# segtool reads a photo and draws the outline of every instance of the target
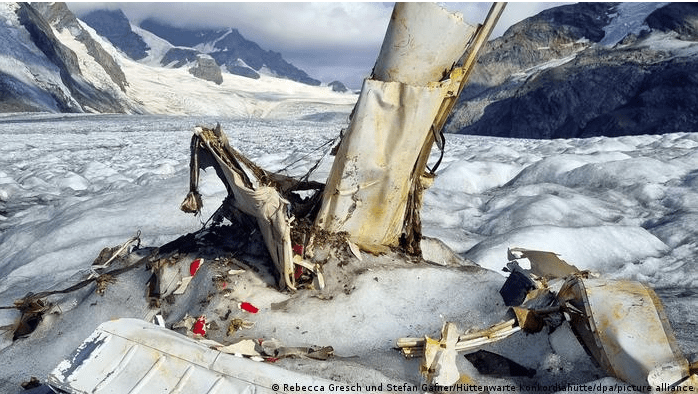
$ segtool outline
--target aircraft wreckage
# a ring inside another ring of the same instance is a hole
[[[117,277],[141,266],[152,272],[148,285],[149,308],[141,319],[120,319],[104,323],[48,375],[45,384],[28,391],[36,393],[226,393],[304,391],[308,387],[332,387],[336,382],[282,369],[268,362],[291,356],[325,361],[333,357],[332,347],[291,347],[272,339],[222,343],[206,337],[212,323],[203,316],[184,316],[180,321],[166,323],[163,314],[183,297],[205,292],[202,272],[210,265],[225,266],[229,276],[252,268],[239,260],[233,270],[211,252],[212,248],[233,248],[252,234],[260,234],[276,273],[279,291],[340,288],[345,264],[359,265],[364,258],[423,262],[420,214],[423,193],[433,181],[440,160],[430,169],[428,163],[434,143],[443,152],[443,126],[505,4],[495,2],[483,24],[475,27],[437,5],[426,3],[397,3],[371,77],[366,79],[346,130],[336,148],[332,169],[325,184],[265,171],[235,149],[221,128],[197,127],[191,140],[190,189],[180,209],[198,214],[203,204],[198,189],[200,170],[213,166],[229,194],[211,220],[213,225],[137,257],[137,236],[118,247],[105,249],[92,267],[92,275],[68,289],[29,295],[15,305],[23,313],[13,338],[28,336],[45,315],[56,311],[50,297],[93,286],[100,295]],[[500,292],[510,311],[509,319],[483,330],[461,332],[454,321],[444,323],[440,340],[428,336],[396,339],[396,347],[408,358],[421,358],[420,373],[428,386],[423,391],[447,391],[464,383],[454,359],[460,351],[474,364],[487,359],[530,377],[535,372],[486,351],[471,353],[484,345],[503,340],[517,332],[551,331],[567,320],[587,352],[609,374],[642,391],[698,391],[698,364],[682,356],[657,296],[651,288],[638,282],[607,280],[579,270],[550,252],[511,248],[506,270],[510,273]],[[227,333],[252,327],[254,322],[236,318],[228,324]],[[249,302],[239,302],[236,307],[253,314],[260,310]],[[530,269],[521,268],[520,261],[529,261]]]

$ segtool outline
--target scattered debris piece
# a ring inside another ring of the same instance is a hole
[[[261,341],[261,345],[264,353],[275,361],[284,358],[308,358],[318,360],[326,360],[334,356],[334,350],[331,346],[321,347],[285,347],[282,342],[277,339],[273,338],[271,339]]]
[[[547,287],[533,289],[529,291],[521,305],[512,307],[518,323],[524,332],[531,333],[535,333],[541,331],[543,327],[547,327],[549,332],[551,332],[564,322],[564,317],[558,300],[553,292]]]
[[[21,312],[21,316],[17,325],[14,331],[12,340],[14,341],[20,338],[26,337],[34,331],[42,320],[45,313],[49,311],[52,305],[41,299],[33,299],[30,293],[25,299],[15,302],[16,308]]]
[[[192,328],[192,331],[194,335],[206,336],[206,317],[203,315],[197,319]]]
[[[190,276],[195,276],[195,275],[198,271],[203,263],[204,263],[204,259],[200,258],[196,258],[198,259],[193,260],[190,265]]]
[[[182,320],[174,324],[173,324],[172,328],[175,329],[180,329],[182,328],[186,330],[186,331],[190,331],[194,325],[197,319],[193,317],[188,314],[186,314]]]
[[[517,324],[516,319],[512,319],[505,322],[498,323],[486,329],[460,335],[458,341],[455,345],[455,350],[460,352],[472,350],[480,347],[486,344],[496,342],[508,337],[521,330]],[[401,350],[404,356],[410,358],[424,355],[426,342],[425,338],[401,338],[397,340],[397,345]]]
[[[299,278],[303,275],[304,271],[304,270],[303,266],[299,265],[296,265],[294,275],[295,280],[298,281]],[[294,255],[294,259],[295,261],[295,257]]]
[[[238,304],[238,308],[254,314],[258,313],[259,309],[250,303],[248,302],[242,302]]]
[[[21,383],[21,386],[24,390],[28,390],[36,388],[41,386],[42,385],[38,378],[32,376],[29,381],[28,381]]]
[[[586,348],[598,363],[609,373],[628,383],[642,387],[664,383],[675,384],[689,377],[689,365],[679,349],[673,332],[664,313],[661,302],[653,290],[645,284],[633,281],[600,279],[586,279],[576,276],[572,276],[565,281],[558,295],[565,311],[570,317],[571,326]]]
[[[354,243],[347,239],[347,243],[351,252],[359,261],[363,261],[359,247]]]
[[[304,249],[303,245],[298,244],[294,244],[292,248],[294,254],[302,256],[304,251]]]
[[[235,318],[233,319],[232,319],[228,327],[226,336],[227,335],[229,336],[241,329],[251,329],[254,325],[256,323],[247,321],[239,318]]]
[[[426,378],[431,385],[450,386],[456,383],[460,378],[460,374],[456,365],[456,345],[459,339],[456,324],[447,322],[443,325],[441,333],[441,340],[437,341],[425,336],[425,345],[423,362],[420,367],[421,372]]]
[[[528,292],[536,288],[535,282],[529,278],[530,277],[519,270],[512,270],[499,292],[503,299],[506,306],[516,306],[522,304]]]
[[[184,294],[191,281],[193,278],[193,276],[185,276],[187,277],[182,277],[180,281],[178,282],[178,286],[174,291],[172,294],[179,295]]]
[[[256,343],[251,339],[243,339],[233,344],[217,347],[216,350],[226,353],[231,354],[246,356],[262,356],[255,349]]]
[[[103,323],[78,347],[74,354],[66,358],[49,374],[47,383],[57,391],[74,394],[87,392],[97,394],[138,392],[154,394],[215,392],[226,393],[252,392],[266,394],[279,393],[277,384],[330,387],[334,382],[283,369],[268,363],[258,363],[247,357],[238,357],[209,348],[216,342],[195,340],[141,320],[133,319],[119,319]],[[252,356],[256,361],[264,358],[256,356]]]
[[[166,327],[164,319],[162,315],[160,314],[156,314],[158,315],[155,315],[153,323],[158,325],[162,327]]]
[[[97,277],[95,281],[96,283],[96,293],[102,296],[103,296],[105,292],[108,285],[108,284],[112,284],[116,282],[116,278],[114,276],[107,274],[102,274]]]
[[[316,348],[314,347],[285,347],[279,348],[274,356],[277,358],[284,358],[288,357],[295,358],[306,358],[325,361],[334,356],[334,349],[330,346]]]
[[[580,273],[579,269],[573,265],[571,265],[559,258],[558,254],[552,252],[546,251],[531,250],[522,248],[512,248],[508,250],[508,260],[511,261],[524,258],[529,260],[531,267],[531,272],[539,277],[547,279],[560,278],[575,274]]]
[[[510,359],[495,353],[484,350],[478,350],[477,352],[466,354],[465,357],[478,371],[482,375],[493,375],[498,377],[517,376],[533,377],[536,373],[535,369],[523,366]]]
[[[122,245],[111,248],[108,247],[103,249],[98,256],[93,262],[91,268],[93,272],[92,275],[96,276],[99,275],[95,270],[106,268],[130,246],[131,244],[136,243],[135,249],[140,248],[140,241],[141,232],[142,231],[138,230],[135,236],[126,241]]]
[[[451,345],[452,326],[444,325],[441,341],[425,338],[402,338],[397,340],[397,345],[406,357],[424,356],[421,371],[433,382],[454,382],[457,371],[451,371],[455,366],[446,355],[452,349],[456,351],[470,350],[506,337],[517,331],[538,332],[544,327],[554,330],[567,319],[576,335],[589,354],[611,375],[637,387],[652,387],[652,390],[667,391],[674,387],[698,388],[696,373],[698,362],[691,363],[682,355],[658,297],[650,287],[639,282],[590,278],[590,273],[581,271],[558,257],[556,253],[515,248],[508,251],[509,262],[506,270],[511,273],[500,292],[507,305],[511,306],[516,318],[485,330],[459,336],[455,345]],[[497,374],[503,376],[534,376],[535,370],[524,367],[500,355],[481,350],[465,356],[483,374]],[[531,270],[521,268],[516,259],[527,258],[531,263]]]
[[[27,389],[21,393],[24,394],[55,394],[55,391],[49,386],[45,385],[41,385],[33,388]]]
[[[150,277],[146,283],[146,297],[150,299],[155,299],[159,300],[161,294],[160,293],[159,276],[158,278],[157,272],[153,272]]]

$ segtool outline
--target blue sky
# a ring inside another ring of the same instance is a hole
[[[179,26],[196,27],[236,27],[246,38],[255,42],[265,49],[280,52],[286,60],[307,72],[310,76],[326,82],[340,80],[352,88],[359,89],[362,81],[370,73],[379,50],[392,11],[393,3],[365,2],[315,2],[311,3],[291,2],[274,3],[264,2],[181,2],[174,3],[150,2],[102,3],[81,2],[67,4],[78,15],[97,8],[119,8],[136,23],[148,17],[154,17]],[[508,4],[493,37],[501,35],[510,25],[548,8],[562,4],[549,2],[537,3],[512,2]],[[439,3],[449,10],[461,12],[465,20],[472,24],[481,23],[491,6],[491,2],[453,3]]]

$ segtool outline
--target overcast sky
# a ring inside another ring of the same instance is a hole
[[[340,80],[352,88],[359,89],[362,81],[371,72],[390,18],[393,3],[361,2],[317,2],[311,3],[289,2],[278,3],[256,2],[219,2],[205,3],[197,2],[159,3],[143,2],[107,3],[78,2],[68,4],[69,8],[79,16],[93,9],[102,8],[120,8],[136,24],[150,16],[181,27],[237,28],[244,37],[259,44],[263,49],[280,52],[285,59],[305,71],[312,77],[327,83],[333,80]],[[546,9],[563,3],[532,3],[514,2],[508,4],[493,34],[493,38],[502,34],[510,25]],[[475,24],[483,21],[492,3],[487,2],[453,3],[440,3],[449,10],[461,12],[468,23]]]

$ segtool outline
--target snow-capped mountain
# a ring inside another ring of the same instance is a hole
[[[40,3],[33,5],[22,3],[1,3],[0,8],[0,34],[3,38],[0,43],[0,112],[36,111],[65,112],[117,112],[136,113],[141,111],[140,107],[126,96],[125,91],[128,84],[122,71],[113,58],[86,31],[62,3]],[[60,31],[70,31],[71,36],[84,48],[87,56],[81,57],[62,41]],[[87,69],[88,63],[94,66]]]
[[[141,23],[140,27],[151,32],[177,46],[192,48],[197,52],[209,54],[226,71],[235,74],[259,79],[259,73],[266,73],[270,75],[292,80],[315,86],[320,85],[320,81],[311,78],[303,71],[284,60],[280,53],[264,50],[257,44],[244,38],[237,30],[232,28],[215,30],[209,29],[193,29],[179,28],[164,24],[152,19],[147,19]],[[172,56],[168,60],[163,59],[163,63],[175,60]]]
[[[151,48],[147,43],[153,37],[143,37],[145,31],[153,34],[170,44],[166,51],[159,51],[159,65],[173,68],[188,67],[196,63],[202,54],[212,57],[224,72],[251,78],[258,79],[263,74],[291,80],[315,86],[320,85],[320,81],[311,78],[303,71],[284,60],[280,53],[264,50],[257,44],[245,38],[235,29],[193,29],[176,27],[151,19],[147,19],[141,22],[138,29],[133,29],[130,22],[121,10],[96,10],[84,15],[81,19],[131,58],[137,61],[145,58]]]
[[[80,19],[95,30],[99,34],[110,41],[113,45],[121,50],[134,60],[140,60],[146,57],[150,48],[144,41],[141,36],[132,31],[130,22],[124,13],[120,10],[95,10],[81,17]]]
[[[450,132],[469,134],[530,138],[567,138],[603,135],[653,134],[698,130],[698,53],[698,6],[692,3],[579,3],[546,10],[509,28],[504,35],[488,43],[447,127]]]
[[[223,72],[212,56],[190,48],[195,54],[184,68],[168,68],[161,65],[162,58],[175,47],[170,43],[145,30],[133,26],[127,21],[105,21],[102,25],[110,27],[104,34],[122,45],[130,42],[130,48],[118,48],[73,14],[64,3],[1,3],[0,8],[0,33],[3,38],[0,43],[0,112],[25,112],[30,111],[61,112],[140,113],[180,115],[210,115],[247,118],[252,117],[283,118],[330,113],[348,114],[357,98],[352,95],[333,92],[330,86],[314,86],[264,74],[255,80]],[[129,56],[140,58],[137,62]]]

